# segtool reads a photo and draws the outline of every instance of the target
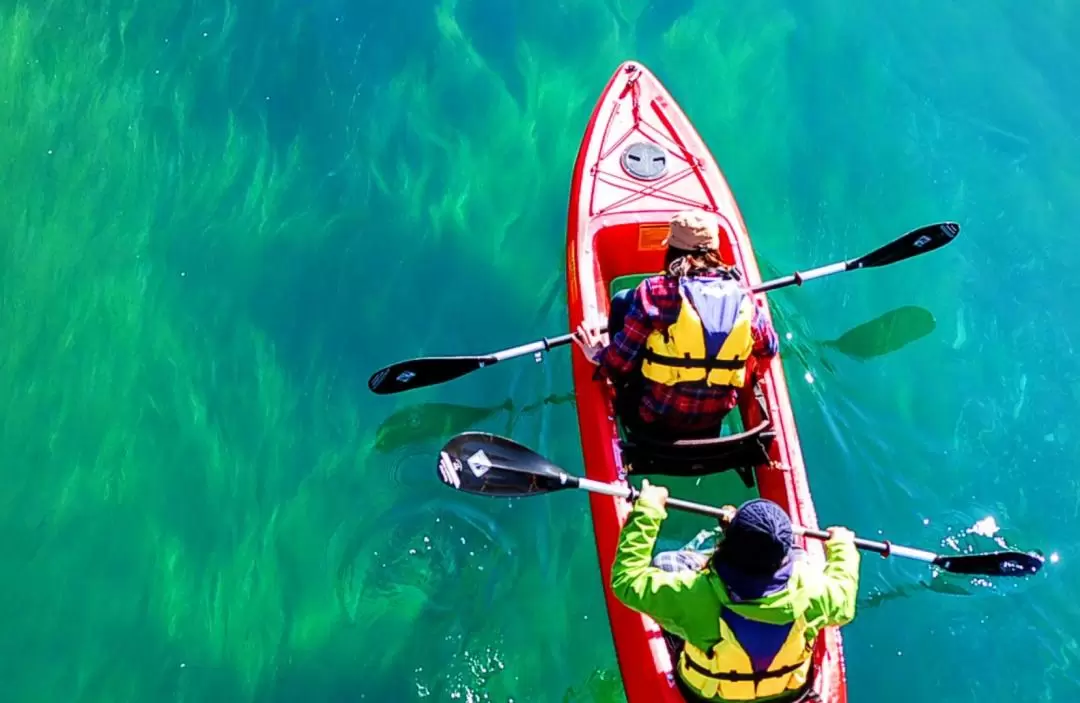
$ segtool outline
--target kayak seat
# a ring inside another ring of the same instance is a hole
[[[707,476],[734,470],[747,488],[753,488],[755,484],[754,470],[758,465],[770,463],[769,449],[776,436],[769,421],[765,420],[757,426],[745,432],[713,438],[665,441],[624,430],[627,437],[621,443],[623,461],[629,473],[640,475],[657,475],[691,477]]]
[[[748,489],[755,486],[754,468],[771,462],[770,451],[777,435],[764,408],[763,399],[759,390],[755,388],[755,398],[764,411],[760,414],[764,419],[755,426],[740,432],[713,437],[673,440],[660,439],[638,431],[630,423],[620,423],[622,432],[620,443],[624,465],[631,474],[700,477],[734,470]]]

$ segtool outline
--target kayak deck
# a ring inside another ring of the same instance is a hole
[[[657,78],[637,61],[621,65],[607,85],[589,121],[575,164],[569,208],[567,254],[568,307],[571,324],[606,325],[612,293],[662,269],[668,221],[675,212],[695,207],[717,214],[727,235],[721,237],[721,256],[738,267],[749,286],[762,281],[742,216],[719,166],[684,113]],[[594,367],[575,350],[572,361],[585,472],[590,479],[625,482],[631,476],[709,476],[733,471],[745,486],[783,506],[795,522],[813,528],[818,526],[780,357],[776,357],[762,382],[741,392],[738,416],[742,430],[719,438],[663,444],[625,434],[617,421],[608,384],[593,379]],[[619,533],[630,508],[628,501],[592,494],[590,500],[597,548],[614,643],[629,703],[682,702],[675,684],[672,662],[656,622],[623,606],[610,591],[610,570]],[[841,636],[837,628],[826,628],[815,649],[813,689],[821,703],[847,703]],[[798,538],[810,559],[824,561],[822,543]],[[772,317],[763,295],[758,295],[765,314]]]

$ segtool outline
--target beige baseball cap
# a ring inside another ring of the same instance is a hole
[[[718,250],[720,245],[720,224],[718,219],[714,214],[698,209],[679,212],[670,219],[669,229],[668,246],[682,250],[691,251],[701,249]]]

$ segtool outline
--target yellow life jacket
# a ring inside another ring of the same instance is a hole
[[[756,305],[747,290],[736,280],[721,278],[698,278],[688,277],[680,280],[681,307],[676,321],[664,332],[653,331],[647,339],[641,374],[647,379],[665,385],[704,381],[707,386],[744,386],[747,361],[754,347],[751,328]]]
[[[732,601],[724,602],[727,594],[721,594],[722,608],[719,620],[720,640],[707,653],[686,641],[679,659],[678,673],[685,684],[704,699],[720,698],[729,701],[753,701],[799,691],[806,686],[811,670],[814,636],[809,633],[804,609],[797,611],[794,622],[784,625],[761,623],[737,614],[728,607]],[[765,671],[755,671],[748,653],[739,642],[728,620],[734,617],[746,620],[766,638],[782,637],[785,627],[788,633]],[[797,581],[794,573],[788,587]]]

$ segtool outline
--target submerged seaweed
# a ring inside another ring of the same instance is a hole
[[[880,445],[880,465],[837,448],[793,367],[790,377],[816,495],[904,515],[936,485],[947,450],[957,494],[988,474],[997,494],[1052,516],[1074,513],[1062,474],[1045,479],[1055,490],[1027,503],[1033,453],[1046,472],[1069,468],[1068,417],[1049,379],[1063,378],[1073,324],[1037,286],[1014,286],[1001,298],[1000,272],[1014,268],[1068,288],[1076,255],[1031,239],[1069,229],[1062,196],[1080,185],[1073,159],[1047,169],[1048,158],[1075,142],[1060,111],[1033,117],[1066,94],[1037,51],[1026,57],[1005,37],[976,42],[963,11],[926,6],[954,25],[909,21],[844,4],[593,1],[406,0],[397,3],[171,0],[14,0],[0,6],[0,223],[0,534],[1,669],[6,698],[30,701],[239,701],[464,699],[549,701],[617,698],[615,663],[586,500],[576,493],[499,506],[440,504],[419,482],[387,472],[387,452],[411,452],[454,431],[507,417],[507,429],[577,472],[580,455],[565,355],[551,361],[560,375],[541,393],[529,382],[511,388],[501,365],[461,385],[461,397],[413,397],[390,409],[373,403],[362,380],[388,358],[492,349],[561,331],[566,201],[572,163],[593,101],[618,62],[636,56],[657,72],[693,120],[728,175],[762,259],[783,273],[856,255],[912,221],[968,216],[963,226],[996,233],[993,248],[973,245],[902,268],[769,295],[781,330],[820,329],[837,318],[864,319],[893,304],[944,305],[964,311],[951,358],[925,345],[865,365],[836,411],[852,445]],[[986,9],[1001,27],[1026,26],[1049,51],[1066,52],[1074,33],[1040,13]],[[911,459],[887,431],[897,412],[919,428],[934,460]],[[898,334],[835,343],[865,357],[909,343],[929,324]],[[1076,654],[1058,640],[1028,648],[1068,672]],[[965,103],[926,65],[951,67],[952,85],[980,86]],[[931,403],[923,393],[926,367],[951,380]],[[727,488],[691,486],[683,493],[710,501]],[[1008,65],[1033,87],[1026,95],[1003,78]],[[972,46],[994,50],[994,81]],[[1040,372],[1018,370],[1016,359],[1038,359]]]

